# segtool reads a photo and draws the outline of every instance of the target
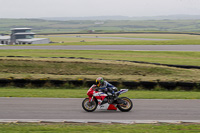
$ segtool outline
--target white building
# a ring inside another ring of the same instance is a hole
[[[31,32],[31,28],[15,28],[11,29],[12,32],[10,36],[0,36],[0,44],[5,44],[9,45],[9,44],[13,45],[22,44],[47,44],[51,41],[47,38],[34,38],[35,33]]]
[[[10,43],[10,36],[0,36],[0,45],[5,45]]]

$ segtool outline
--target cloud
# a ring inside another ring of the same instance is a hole
[[[200,0],[0,0],[1,5],[0,12],[0,18],[25,18],[48,17],[72,17],[95,16],[109,16],[113,15],[132,16],[154,16],[161,15],[184,14],[191,14],[196,15],[200,14],[200,10],[199,6],[200,4]]]

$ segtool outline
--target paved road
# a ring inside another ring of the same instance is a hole
[[[200,120],[200,100],[146,100],[132,99],[134,106],[133,110],[129,112],[111,111],[101,110],[97,110],[91,113],[86,112],[82,109],[81,104],[83,99],[78,99],[56,98],[0,98],[0,119],[88,119],[110,120],[108,119],[115,120]]]
[[[122,50],[139,51],[200,51],[200,45],[64,45],[66,46],[62,45],[64,46],[0,46],[0,50],[3,49],[47,49],[52,50],[50,49],[56,50],[60,49],[71,50]]]

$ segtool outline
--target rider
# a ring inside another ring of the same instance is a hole
[[[102,77],[98,77],[96,80],[96,84],[98,88],[102,91],[106,93],[110,92],[112,94],[113,98],[113,100],[116,100],[117,96],[118,95],[114,92],[117,91],[117,88],[103,79]]]

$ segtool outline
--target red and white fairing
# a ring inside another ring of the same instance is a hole
[[[101,104],[103,101],[108,95],[102,92],[96,91],[95,92],[96,85],[92,85],[94,86],[91,86],[87,93],[88,97],[89,95],[89,100],[90,102],[94,100],[93,98],[95,97],[97,99],[99,107],[98,105],[98,109],[102,109],[113,110],[117,110],[116,104],[110,104],[106,103],[101,105]]]

